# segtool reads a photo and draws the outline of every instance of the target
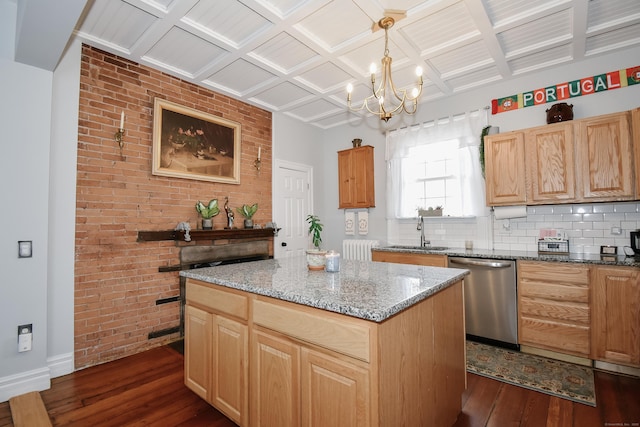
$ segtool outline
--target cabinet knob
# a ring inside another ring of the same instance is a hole
[[[282,247],[286,247],[287,245],[287,243],[286,242],[282,242],[281,245]]]

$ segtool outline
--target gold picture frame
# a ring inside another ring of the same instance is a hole
[[[154,114],[152,164],[152,174],[155,175],[233,184],[240,184],[241,136],[241,127],[239,123],[190,108],[159,98],[154,99]]]

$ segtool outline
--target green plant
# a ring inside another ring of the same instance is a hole
[[[487,136],[491,127],[490,125],[483,128],[481,134],[481,142],[479,148],[479,154],[481,169],[482,175],[484,179],[485,176],[485,164],[484,145],[484,141],[486,134]]]
[[[258,208],[258,204],[256,203],[250,206],[245,204],[241,207],[237,207],[237,212],[245,218],[249,220],[252,219],[253,215],[257,212]]]
[[[312,236],[312,243],[316,249],[320,249],[321,241],[322,243],[321,233],[323,229],[323,225],[320,221],[319,217],[316,215],[308,215],[306,220],[309,224],[309,232]]]
[[[197,212],[205,219],[209,219],[219,214],[218,199],[211,199],[206,207],[201,201],[197,202],[195,206]]]

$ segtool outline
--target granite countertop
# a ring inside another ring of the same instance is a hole
[[[339,272],[309,271],[306,265],[306,256],[267,260],[180,271],[182,276],[252,293],[271,297],[376,322],[381,322],[390,317],[462,279],[470,271],[463,269],[441,268],[365,261],[341,260]]]
[[[391,245],[390,246],[373,248],[372,251],[382,251],[406,253],[433,254],[446,255],[452,257],[461,257],[478,258],[519,260],[580,263],[640,267],[640,259],[623,255],[606,255],[602,256],[598,254],[581,254],[571,253],[568,255],[539,254],[538,252],[528,251],[488,250],[479,249],[467,250],[460,248],[449,248],[442,250],[433,250],[417,246]]]

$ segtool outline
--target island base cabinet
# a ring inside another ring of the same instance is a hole
[[[251,410],[251,425],[256,427],[261,426],[295,427],[300,425],[299,376],[300,351],[299,346],[287,340],[276,337],[255,329],[252,333],[251,345],[252,349],[251,384],[250,399],[252,403]]]
[[[609,267],[598,266],[593,269],[593,298],[594,303],[592,337],[592,359],[640,368],[640,272],[637,268]]]
[[[184,340],[185,378],[185,385],[200,397],[209,402],[209,394],[212,363],[210,363],[211,357],[212,323],[212,314],[194,307],[187,305],[185,308],[185,336],[189,338]]]
[[[209,402],[239,425],[247,425],[246,418],[248,407],[247,397],[248,393],[248,339],[247,326],[234,320],[217,315],[213,315],[213,345],[212,349],[213,363],[211,390]]]
[[[302,425],[310,427],[366,427],[371,426],[370,415],[370,399],[369,372],[350,363],[307,349],[303,348],[301,354],[301,371]]]

